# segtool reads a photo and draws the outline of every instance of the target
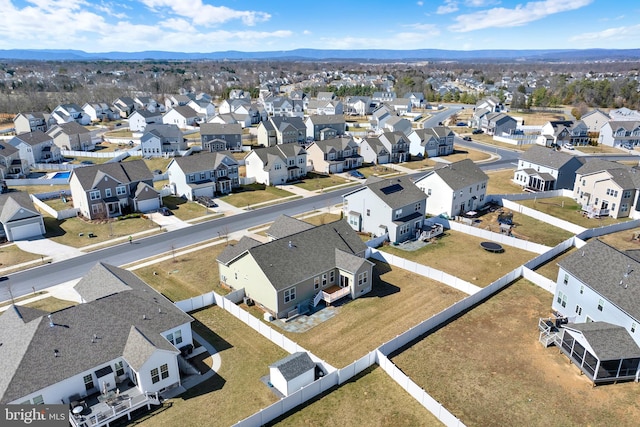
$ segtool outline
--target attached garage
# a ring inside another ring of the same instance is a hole
[[[137,210],[141,212],[150,212],[158,210],[160,207],[159,199],[149,199],[147,200],[137,200],[136,202]]]
[[[45,232],[44,222],[41,215],[35,208],[29,194],[25,192],[18,191],[7,193],[0,195],[0,227],[4,230],[7,240],[12,241],[25,239],[42,236]]]
[[[160,196],[158,192],[152,187],[145,183],[139,183],[133,200],[135,204],[134,209],[140,212],[150,212],[158,210],[160,207]]]
[[[210,182],[206,185],[202,184],[200,185],[196,185],[192,187],[192,196],[191,200],[194,201],[198,199],[198,197],[207,197],[212,198],[214,197],[215,183]]]
[[[35,237],[39,237],[43,235],[40,224],[39,222],[37,222],[27,224],[14,226],[9,225],[9,231],[8,236],[10,241],[23,240]]]

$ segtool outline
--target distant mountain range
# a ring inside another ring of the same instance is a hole
[[[640,60],[640,49],[597,49],[498,50],[475,50],[467,51],[430,49],[408,50],[389,50],[383,49],[343,50],[301,49],[284,51],[250,52],[231,51],[202,53],[190,53],[159,51],[90,53],[78,50],[42,50],[13,49],[9,50],[0,50],[0,59],[11,60],[74,61],[99,61],[172,60],[286,60],[309,61],[346,61],[350,60],[365,61],[488,61],[530,61],[559,62]]]

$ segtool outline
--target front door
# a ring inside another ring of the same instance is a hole
[[[340,287],[343,288],[349,287],[349,277],[341,275],[340,278]]]

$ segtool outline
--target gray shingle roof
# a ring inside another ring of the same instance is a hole
[[[630,167],[620,163],[599,159],[587,159],[584,165],[577,169],[576,174],[587,175],[594,173],[600,172],[605,170],[620,169],[627,169]]]
[[[299,376],[312,369],[315,369],[315,364],[306,352],[296,352],[274,363],[270,366],[278,369],[286,380],[289,381]]]
[[[236,123],[226,123],[222,124],[218,123],[203,123],[200,127],[200,131],[201,135],[242,135],[242,128],[240,124]]]
[[[13,145],[18,145],[20,141],[25,143],[31,146],[36,146],[45,142],[52,141],[52,137],[43,132],[39,130],[35,131],[21,134],[16,136],[8,142]]]
[[[573,159],[575,158],[575,156],[538,145],[534,145],[528,150],[522,153],[519,159],[535,164],[557,170]]]
[[[345,123],[345,119],[343,115],[312,115],[307,119],[315,125],[343,124]]]
[[[640,321],[640,263],[627,254],[616,249],[599,240],[594,239],[575,252],[561,260],[558,264],[574,277],[635,319]]]
[[[226,265],[233,260],[251,248],[262,244],[263,243],[247,236],[243,236],[235,245],[231,244],[227,245],[223,251],[218,255],[217,260],[222,263]]]
[[[3,224],[10,220],[20,209],[25,209],[32,212],[36,215],[40,215],[34,205],[28,193],[23,191],[13,191],[5,194],[0,194],[0,223]]]
[[[457,190],[488,180],[488,176],[470,159],[466,159],[457,162],[448,164],[439,163],[438,162],[434,168],[433,173],[438,175],[453,191]]]
[[[91,132],[88,129],[73,120],[72,122],[58,124],[48,131],[47,134],[51,136],[51,137],[55,137],[61,133],[61,132],[67,135],[71,135],[86,134]]]
[[[277,239],[285,237],[296,233],[314,228],[314,225],[283,214],[276,218],[276,219],[266,232],[267,235]]]
[[[0,372],[0,403],[11,401],[80,373],[103,365],[123,355],[127,346],[127,354],[146,354],[147,346],[136,345],[143,341],[131,337],[132,326],[136,328],[154,348],[176,351],[172,345],[160,334],[193,320],[159,293],[147,285],[132,273],[113,266],[99,264],[93,267],[89,275],[99,281],[83,284],[82,289],[102,287],[104,279],[110,274],[117,276],[116,280],[124,280],[123,288],[131,288],[107,296],[99,297],[102,291],[95,289],[89,293],[95,298],[89,302],[52,313],[51,321],[55,324],[51,328],[47,317],[36,318],[27,323],[18,317],[15,310],[9,310],[0,316]],[[54,350],[59,350],[56,358]],[[129,355],[135,363],[136,358]]]
[[[266,168],[268,168],[270,164],[270,158],[274,157],[281,158],[284,162],[287,158],[302,154],[306,154],[306,150],[302,147],[296,144],[282,144],[271,147],[261,148],[254,149],[252,150],[262,161]]]
[[[392,209],[399,208],[414,203],[425,200],[426,196],[424,192],[419,189],[409,178],[405,176],[395,177],[387,179],[369,179],[364,183],[373,193]]]
[[[624,327],[604,322],[589,322],[578,324],[569,324],[565,326],[569,329],[580,331],[594,351],[596,357],[601,361],[610,360],[615,360],[623,358],[636,358],[640,357],[640,349],[628,332]]]
[[[108,163],[74,169],[72,172],[72,178],[74,174],[85,190],[93,188],[96,182],[96,178],[100,179],[105,174],[110,176],[117,181],[124,184],[143,181],[152,181],[153,176],[143,159],[126,162]]]
[[[186,174],[216,169],[223,161],[228,165],[238,165],[238,163],[228,151],[220,152],[204,152],[184,157],[176,157],[171,161],[177,163],[181,170]]]

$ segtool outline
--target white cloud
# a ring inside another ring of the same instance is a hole
[[[208,26],[221,24],[231,20],[240,19],[245,25],[252,26],[259,22],[267,21],[271,18],[270,14],[264,12],[254,11],[239,11],[223,6],[204,5],[202,0],[141,0],[141,3],[154,11],[162,8],[166,8],[170,9],[172,13],[192,20],[195,25]]]
[[[416,4],[421,7],[424,5],[423,1],[417,1],[417,2]]]
[[[607,29],[602,31],[579,34],[570,38],[570,41],[575,42],[609,41],[616,40],[626,40],[631,38],[640,39],[640,25],[636,25],[632,26],[625,26]]]
[[[436,25],[432,24],[421,24],[415,23],[417,24],[413,24],[405,25],[404,27],[423,32],[421,34],[425,35],[436,36],[440,34],[440,30],[439,29]]]
[[[480,11],[474,13],[461,15],[455,18],[456,23],[448,28],[452,31],[459,32],[465,32],[496,27],[500,28],[509,27],[520,26],[530,22],[538,20],[554,14],[578,9],[591,3],[594,0],[545,0],[543,1],[536,1],[517,5],[514,9],[509,9],[501,7]]]
[[[457,2],[454,0],[445,0],[445,4],[442,5],[437,8],[436,13],[437,14],[446,14],[455,12],[459,9],[458,6]]]
[[[303,33],[303,35],[311,35],[312,33],[312,32],[308,30],[304,30]]]
[[[500,3],[499,2],[498,0],[465,0],[465,5],[469,7],[484,7],[496,4]]]

